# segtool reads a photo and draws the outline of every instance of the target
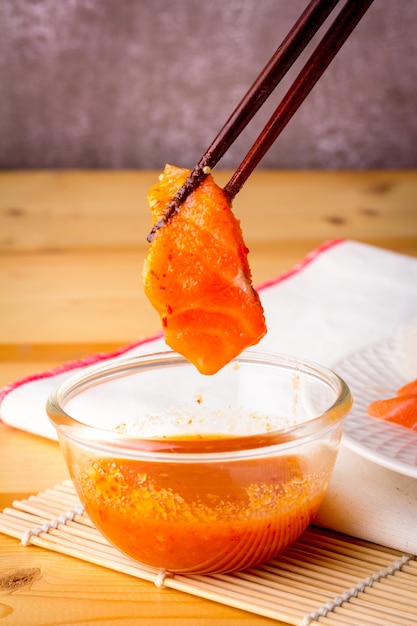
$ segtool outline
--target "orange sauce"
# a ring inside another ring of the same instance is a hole
[[[250,567],[271,559],[296,540],[313,518],[321,502],[325,485],[325,478],[306,472],[306,462],[295,456],[228,462],[171,463],[147,462],[114,458],[84,459],[82,469],[75,479],[80,496],[91,519],[111,543],[133,558],[145,564],[175,572],[202,573],[226,572]]]

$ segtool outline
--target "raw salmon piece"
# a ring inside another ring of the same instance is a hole
[[[403,386],[397,391],[397,395],[404,395],[417,394],[417,379],[415,380],[410,382]]]
[[[411,429],[417,430],[417,394],[413,394],[409,395],[402,395],[383,400],[377,400],[371,403],[367,409],[367,413],[371,416],[381,418],[387,421],[399,424]]]
[[[210,174],[185,201],[168,223],[157,230],[150,244],[143,270],[143,279],[145,294],[160,316],[167,345],[194,364],[201,373],[214,374],[246,348],[259,342],[267,331],[262,306],[258,295],[252,285],[250,267],[239,221],[235,217],[223,191]],[[167,205],[189,175],[190,171],[167,165],[158,183],[149,190],[148,199],[154,225],[161,217]]]

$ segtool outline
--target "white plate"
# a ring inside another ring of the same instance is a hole
[[[358,352],[334,366],[334,370],[344,379],[351,389],[354,399],[354,405],[345,423],[343,438],[343,443],[349,448],[360,455],[380,465],[405,475],[417,478],[417,432],[366,414],[366,409],[371,401],[394,396],[397,389],[409,382],[395,364],[393,340],[387,340]]]

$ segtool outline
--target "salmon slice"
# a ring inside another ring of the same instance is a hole
[[[266,325],[259,295],[252,286],[251,273],[247,257],[248,250],[244,243],[240,223],[235,217],[223,191],[214,181],[212,175],[208,175],[196,190],[188,197],[168,223],[156,231],[150,244],[143,268],[143,280],[145,294],[160,316],[166,343],[175,351],[187,358],[202,374],[214,374],[245,349],[259,342],[266,332]],[[154,225],[161,217],[168,204],[190,174],[189,170],[167,165],[157,184],[149,190],[148,201]]]
[[[412,381],[403,386],[397,391],[397,395],[405,395],[416,394],[417,396],[417,379],[416,379]]]
[[[394,397],[382,400],[377,400],[371,403],[367,409],[367,413],[371,416],[381,418],[387,421],[395,423],[417,431],[417,394],[411,394],[409,395],[403,394]]]

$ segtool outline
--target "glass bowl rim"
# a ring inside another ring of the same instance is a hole
[[[104,452],[135,458],[142,457],[152,460],[208,461],[214,458],[238,458],[251,456],[268,455],[279,450],[286,454],[310,440],[322,435],[327,428],[331,428],[346,417],[353,403],[353,399],[347,383],[333,370],[314,362],[285,354],[248,349],[233,359],[228,365],[239,363],[267,365],[300,373],[306,373],[327,383],[335,392],[335,400],[325,411],[309,420],[284,429],[275,430],[259,435],[233,435],[216,439],[204,438],[200,441],[187,439],[140,437],[88,425],[73,417],[63,409],[64,401],[70,399],[84,390],[109,378],[113,379],[150,366],[170,366],[178,364],[194,367],[186,358],[171,350],[154,352],[126,357],[117,357],[85,367],[69,376],[55,387],[47,398],[46,407],[47,414],[57,433],[79,445]]]

